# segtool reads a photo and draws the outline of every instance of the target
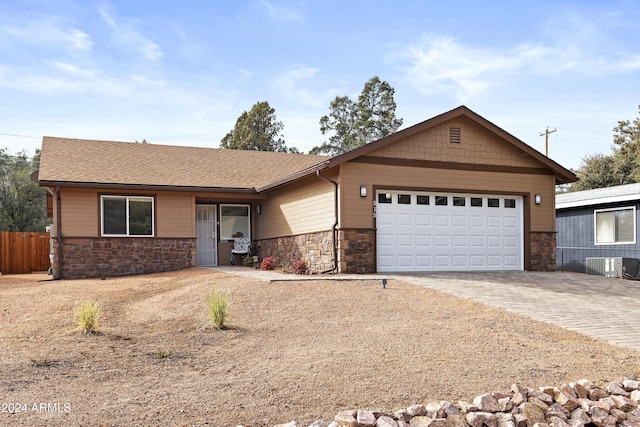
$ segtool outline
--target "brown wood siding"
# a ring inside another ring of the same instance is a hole
[[[170,238],[192,238],[196,237],[195,224],[195,201],[193,193],[165,192],[156,194],[156,211],[155,215],[156,221],[156,232],[157,237]]]
[[[63,236],[82,237],[100,237],[100,195],[108,193],[94,189],[63,188],[61,191],[62,225]],[[195,238],[195,210],[193,193],[169,192],[162,192],[154,193],[144,192],[139,195],[155,196],[155,231],[156,237],[171,238]],[[111,192],[107,194],[130,195],[135,194],[135,192]]]
[[[93,189],[65,188],[60,189],[61,217],[61,230],[63,236],[86,237],[97,237],[100,235],[99,212],[99,200],[98,191]]]
[[[461,117],[431,128],[420,133],[371,153],[371,156],[448,162],[525,167],[541,167],[540,163],[517,149],[511,144],[497,137],[482,127],[465,118]],[[450,128],[460,128],[460,143],[450,143]]]
[[[256,239],[262,239],[316,232],[330,230],[334,222],[334,188],[332,184],[322,180],[314,175],[298,182],[269,191],[262,202],[262,214],[253,216],[256,220]]]
[[[531,208],[530,231],[555,231],[554,178],[550,175],[506,173],[479,171],[442,169],[432,169],[352,163],[347,163],[341,166],[341,187],[340,228],[370,228],[374,226],[373,213],[374,188],[383,189],[402,189],[457,192],[474,192],[486,194],[509,194],[526,196]],[[536,206],[533,202],[533,194],[541,194],[543,204]],[[368,193],[366,198],[360,198],[360,188],[361,184],[366,184]]]

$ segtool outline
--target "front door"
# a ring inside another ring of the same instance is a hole
[[[197,255],[197,266],[217,266],[217,258],[216,209],[216,205],[196,205],[196,227],[197,239],[196,243]]]

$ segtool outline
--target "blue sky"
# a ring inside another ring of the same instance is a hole
[[[129,141],[147,139],[150,143],[215,147],[235,123],[238,116],[257,102],[267,100],[284,126],[285,142],[305,152],[328,138],[320,133],[319,118],[328,113],[330,100],[347,94],[355,99],[368,79],[376,74],[395,88],[396,112],[407,127],[463,104],[543,153],[545,139],[539,135],[547,127],[559,129],[550,136],[550,157],[567,167],[578,167],[585,153],[609,153],[616,121],[637,118],[640,94],[640,1],[616,1],[419,1],[159,1],[3,0],[0,4],[0,148],[31,151],[40,146],[42,135]]]

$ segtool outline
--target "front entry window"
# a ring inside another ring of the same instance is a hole
[[[220,240],[229,240],[235,237],[240,237],[251,238],[250,233],[250,205],[221,205],[220,224]]]

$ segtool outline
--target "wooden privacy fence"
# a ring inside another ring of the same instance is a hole
[[[35,232],[0,232],[0,273],[5,274],[23,274],[30,273],[34,271],[47,271],[50,266],[49,257],[49,233]]]

